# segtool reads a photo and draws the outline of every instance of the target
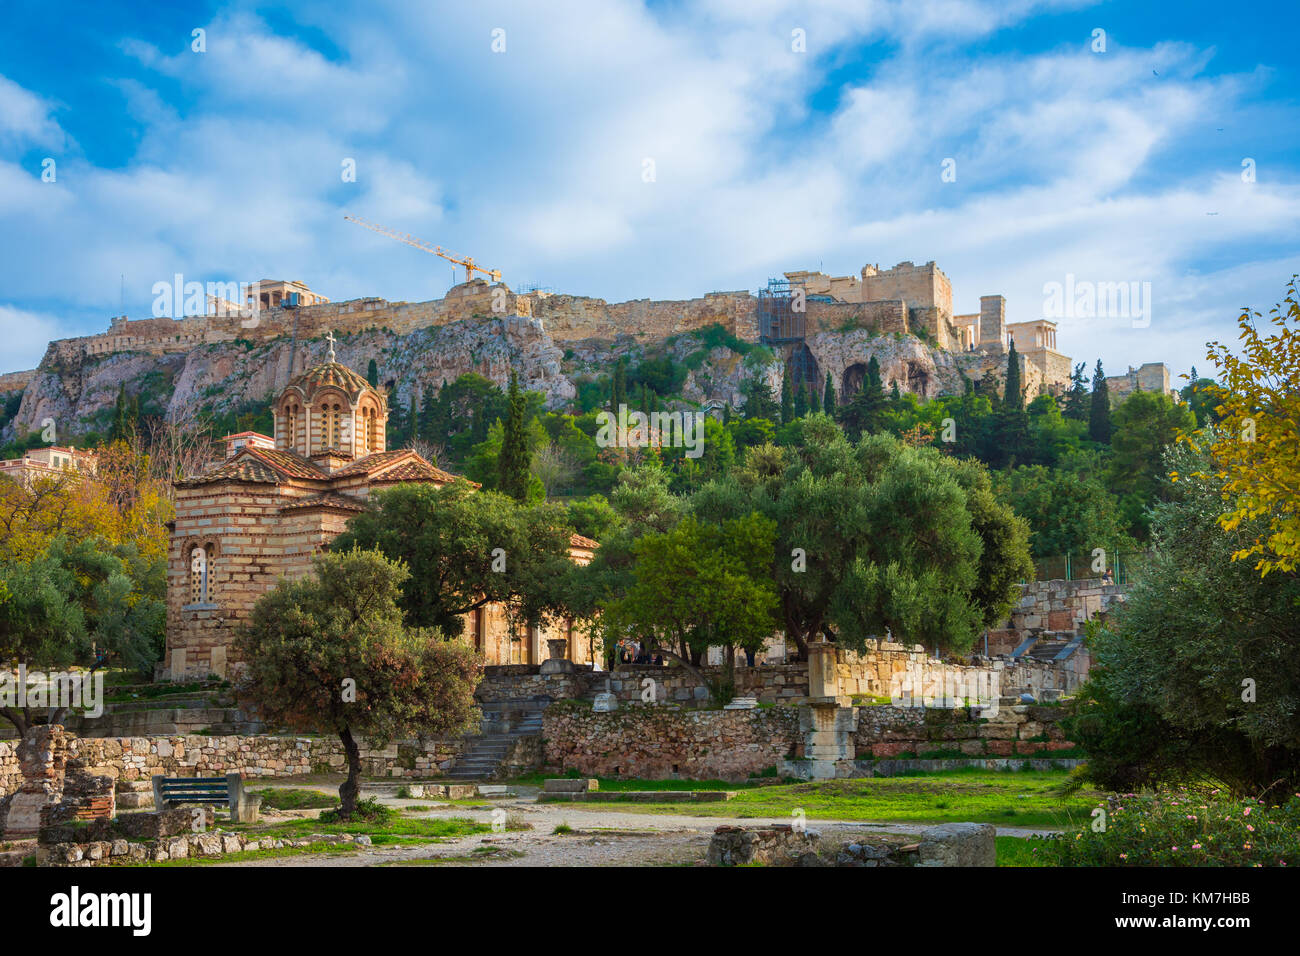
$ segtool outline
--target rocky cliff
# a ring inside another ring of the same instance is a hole
[[[779,395],[783,367],[792,349],[748,346],[744,355],[724,345],[706,349],[697,331],[647,341],[627,334],[611,339],[569,340],[558,346],[542,322],[533,316],[473,319],[401,332],[373,328],[343,334],[336,343],[337,359],[364,374],[371,359],[377,362],[380,383],[405,404],[427,391],[473,371],[504,387],[513,368],[526,388],[543,393],[548,408],[564,408],[575,397],[577,382],[609,373],[621,357],[634,367],[641,359],[666,353],[689,368],[681,396],[691,403],[742,402],[741,383],[760,373]],[[12,382],[23,386],[21,405],[0,433],[0,440],[9,440],[42,428],[45,420],[54,419],[60,441],[108,428],[119,387],[140,398],[142,407],[154,414],[179,414],[191,409],[219,413],[269,399],[296,373],[324,359],[328,344],[320,337],[304,340],[285,336],[255,342],[242,340],[197,344],[189,350],[163,354],[126,350],[100,354],[81,354],[52,343],[38,369]],[[818,332],[806,341],[819,384],[829,371],[838,392],[854,389],[872,355],[878,359],[886,389],[896,381],[901,389],[927,399],[960,390],[964,356],[932,347],[912,335],[856,329]]]

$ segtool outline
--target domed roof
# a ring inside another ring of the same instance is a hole
[[[363,392],[372,388],[366,379],[344,365],[336,361],[330,361],[311,368],[293,378],[288,384],[288,388],[298,388],[308,399],[320,388],[331,386],[340,388],[354,400]]]

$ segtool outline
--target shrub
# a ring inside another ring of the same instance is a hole
[[[398,811],[390,807],[380,804],[376,798],[372,797],[356,801],[354,812],[348,818],[340,817],[340,810],[328,810],[319,815],[319,821],[323,823],[354,822],[358,821],[370,823],[383,824],[389,823],[398,815]]]
[[[1099,817],[1084,824],[1076,833],[1066,832],[1055,846],[1059,866],[1293,866],[1300,863],[1300,793],[1279,806],[1269,807],[1263,801],[1231,798],[1221,791],[1166,790],[1154,795],[1112,795],[1103,806],[1105,829],[1093,830]]]

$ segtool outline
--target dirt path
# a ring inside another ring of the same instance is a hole
[[[346,867],[396,865],[556,866],[643,866],[692,865],[704,859],[713,829],[726,823],[753,826],[790,823],[790,818],[730,818],[638,813],[631,811],[586,808],[579,804],[539,804],[534,801],[537,789],[520,787],[516,796],[486,799],[473,805],[431,805],[428,800],[392,798],[390,788],[363,789],[363,796],[376,795],[382,803],[398,807],[434,807],[410,814],[418,818],[461,817],[492,825],[497,809],[532,828],[480,834],[441,843],[399,848],[373,847],[346,854],[313,854],[218,865],[224,866],[313,867]],[[819,831],[826,842],[843,843],[866,833],[919,834],[931,824],[892,823],[883,821],[809,820],[808,829]],[[1043,829],[998,827],[998,835],[1024,837],[1055,832]],[[560,835],[552,832],[563,823],[576,832]],[[446,863],[421,863],[443,859]]]

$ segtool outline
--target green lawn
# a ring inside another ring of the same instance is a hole
[[[338,807],[341,801],[336,793],[331,794],[324,791],[300,788],[265,788],[249,791],[261,795],[263,808],[282,810],[328,809]]]
[[[491,831],[491,825],[464,818],[423,818],[411,817],[394,811],[389,818],[382,821],[364,820],[328,823],[313,819],[298,819],[270,825],[234,825],[229,828],[260,838],[300,839],[313,834],[348,834],[369,836],[374,845],[388,845],[406,843],[437,842]]]
[[[1086,819],[1101,795],[1087,789],[1065,798],[1058,792],[1069,776],[1068,771],[989,771],[972,769],[882,778],[856,779],[745,787],[713,781],[698,786],[739,791],[729,802],[676,804],[583,802],[582,808],[731,818],[788,817],[801,808],[808,819],[866,820],[915,823],[986,822],[1002,826],[1061,828]],[[601,789],[656,789],[686,789],[683,781],[601,781]]]
[[[1002,867],[1042,867],[1057,865],[1048,858],[1048,848],[1044,840],[1005,836],[996,837],[997,866]]]
[[[736,790],[756,788],[773,782],[772,778],[759,778],[737,783],[718,780],[691,780],[665,779],[651,780],[636,778],[598,778],[600,791],[648,791],[663,790],[674,791],[697,790]],[[556,774],[532,774],[510,780],[511,784],[542,787],[546,779],[556,779]],[[573,772],[563,775],[564,779],[579,779],[583,775]]]

